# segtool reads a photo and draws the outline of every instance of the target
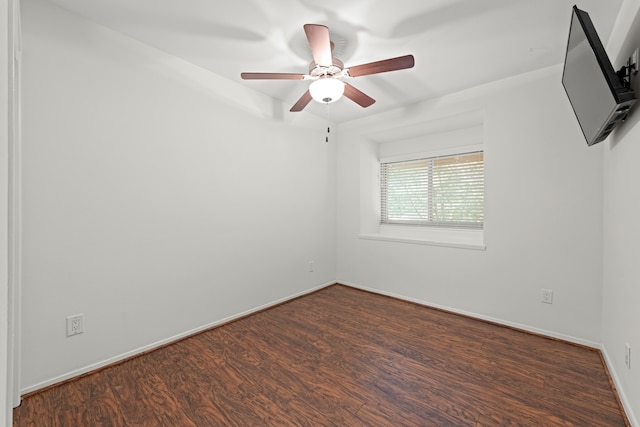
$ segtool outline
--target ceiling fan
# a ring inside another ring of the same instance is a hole
[[[330,39],[328,26],[313,24],[304,24],[304,30],[309,43],[313,59],[310,65],[308,74],[294,73],[269,73],[247,72],[241,73],[241,78],[247,80],[312,80],[309,88],[289,111],[294,112],[302,111],[312,99],[322,103],[331,103],[336,101],[343,95],[366,109],[376,101],[347,82],[341,80],[346,77],[356,77],[410,68],[414,66],[414,55],[407,55],[346,68],[340,60],[332,56],[333,44]]]

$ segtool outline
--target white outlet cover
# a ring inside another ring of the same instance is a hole
[[[84,323],[83,319],[84,315],[79,313],[78,315],[68,316],[66,319],[66,329],[67,337],[69,337],[83,333]]]
[[[630,368],[631,370],[631,349],[629,343],[625,344],[625,364],[629,370]]]

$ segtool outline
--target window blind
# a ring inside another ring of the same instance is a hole
[[[483,151],[455,155],[398,162],[381,163],[381,224],[407,224],[462,228],[483,228],[484,214],[484,162]]]

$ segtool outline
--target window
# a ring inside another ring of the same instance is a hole
[[[476,152],[406,161],[381,163],[381,224],[406,224],[455,228],[483,229],[484,215],[484,158],[482,150]]]

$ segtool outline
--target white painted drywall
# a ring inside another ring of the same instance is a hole
[[[632,424],[639,427],[640,407],[640,280],[638,270],[640,231],[639,211],[640,207],[640,169],[637,164],[640,157],[640,109],[637,105],[629,117],[603,144],[604,154],[604,202],[603,315],[602,341],[606,358]],[[616,69],[624,65],[633,50],[640,47],[640,0],[627,0],[623,6],[613,35],[607,49]],[[631,370],[625,364],[625,343],[631,346]],[[640,85],[635,76],[633,86],[636,92],[640,94]]]
[[[23,313],[22,390],[30,391],[142,348],[335,280],[335,140],[325,143],[326,122],[312,116],[288,114],[283,104],[39,0],[23,1],[24,90],[23,95]],[[65,317],[81,313],[85,315],[85,333],[69,338],[65,337]],[[310,260],[315,262],[313,274],[307,271]]]
[[[342,126],[338,155],[338,201],[337,276],[340,281],[518,326],[594,346],[600,343],[602,260],[602,147],[587,147],[560,82],[561,68],[554,67],[440,99]],[[420,132],[427,133],[440,122],[450,126],[459,118],[460,126],[468,126],[469,117],[480,117],[484,131],[485,167],[485,220],[484,239],[486,251],[359,239],[358,234],[363,231],[370,233],[377,220],[371,209],[373,197],[365,182],[376,180],[376,143],[382,140],[415,138]],[[541,288],[554,290],[554,304],[541,303]]]

